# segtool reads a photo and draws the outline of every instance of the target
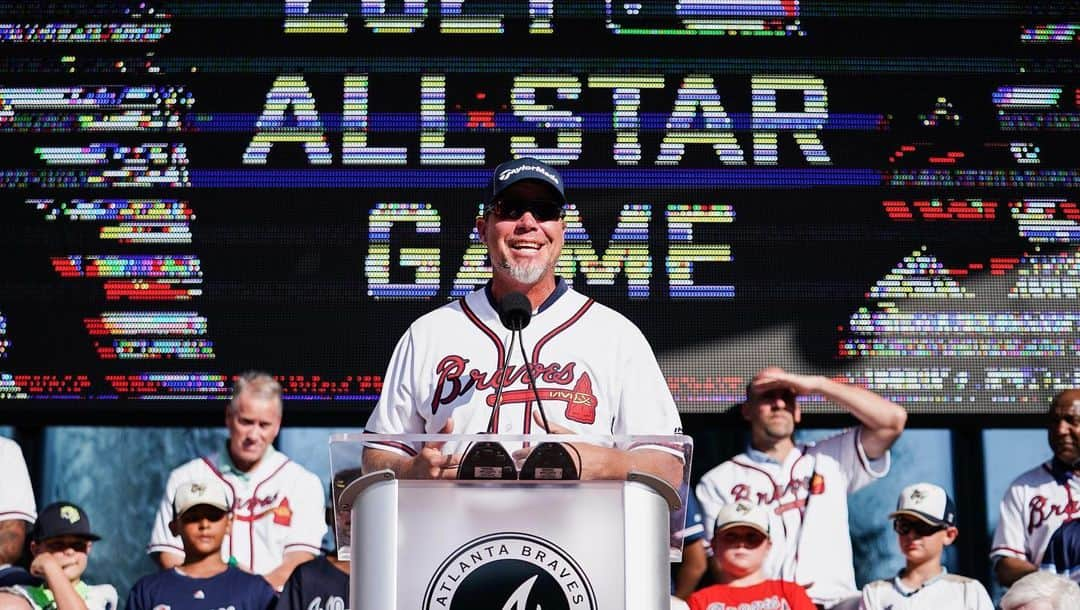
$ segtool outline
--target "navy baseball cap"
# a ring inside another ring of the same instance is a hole
[[[534,180],[550,186],[556,196],[556,200],[562,205],[566,203],[563,180],[558,171],[540,160],[530,157],[522,157],[501,164],[495,168],[489,186],[489,194],[488,203],[494,201],[501,193],[512,185],[523,180]]]
[[[88,516],[82,508],[72,503],[66,502],[57,502],[47,506],[39,512],[37,520],[32,531],[31,540],[38,542],[47,539],[62,536],[73,536],[91,540],[100,540],[100,536],[92,533]]]

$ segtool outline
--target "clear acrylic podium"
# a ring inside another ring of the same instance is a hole
[[[350,609],[355,610],[522,610],[597,609],[655,610],[670,606],[669,561],[681,557],[681,542],[671,535],[682,529],[693,441],[687,436],[596,437],[573,435],[388,435],[352,434],[331,436],[331,464],[334,474],[334,506],[340,558],[351,559]],[[683,478],[675,485],[649,473],[634,472],[624,480],[544,481],[400,480],[387,470],[360,475],[363,448],[388,442],[419,447],[425,442],[447,441],[443,453],[462,453],[472,442],[497,441],[510,451],[556,439],[618,448],[627,451],[656,451],[676,456],[683,463]]]

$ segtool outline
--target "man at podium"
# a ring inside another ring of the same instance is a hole
[[[549,429],[551,433],[606,435],[667,435],[681,433],[681,424],[672,396],[651,349],[641,331],[622,315],[577,292],[554,272],[564,241],[566,200],[562,176],[542,161],[528,157],[508,161],[495,168],[482,217],[476,219],[476,229],[487,247],[493,275],[485,287],[416,319],[399,341],[388,365],[381,396],[364,430],[378,434],[460,433],[532,434]],[[607,447],[578,442],[571,444],[580,459],[580,479],[623,479],[634,469],[658,475],[678,487],[683,471],[681,452],[654,444],[635,447]],[[391,468],[399,478],[457,478],[461,455],[437,443],[417,444],[368,442],[362,460],[366,472]],[[517,346],[507,321],[519,313],[526,317]]]

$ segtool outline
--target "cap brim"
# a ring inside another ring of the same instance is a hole
[[[907,516],[915,518],[928,524],[933,526],[950,527],[953,525],[946,522],[915,510],[907,509],[903,509],[894,512],[889,515],[889,519],[894,519],[898,516]]]
[[[216,504],[205,502],[199,502],[199,503],[191,505],[176,513],[176,519],[178,520],[185,514],[198,507],[203,506],[208,506],[219,510],[225,513],[229,513],[229,509]]]
[[[756,523],[740,521],[734,521],[715,528],[713,532],[718,533],[737,527],[746,527],[757,531],[769,538],[769,532]]]
[[[59,532],[57,533],[52,533],[49,535],[36,536],[30,539],[34,542],[40,542],[47,539],[65,536],[79,538],[91,541],[98,541],[102,539],[101,536],[91,533]]]

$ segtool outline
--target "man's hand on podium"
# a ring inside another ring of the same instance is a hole
[[[580,480],[625,480],[630,471],[644,472],[660,477],[677,490],[681,486],[683,475],[683,462],[670,453],[655,449],[644,448],[631,451],[600,446],[584,442],[567,443],[575,449],[580,458]],[[576,435],[573,431],[553,423],[548,422],[551,435]],[[521,464],[527,457],[532,448],[525,448],[515,451],[513,456],[516,463]],[[542,428],[544,424],[537,409],[533,413],[533,420]]]
[[[363,450],[363,472],[369,473],[385,469],[391,469],[398,479],[410,480],[421,479],[456,479],[461,455],[444,455],[441,450],[445,442],[429,442],[424,444],[419,453],[411,458],[389,451],[367,447]],[[453,433],[453,420],[449,419],[439,434],[449,434]]]
[[[444,455],[442,451],[445,441],[426,442],[416,456],[408,460],[400,474],[402,479],[410,480],[423,479],[456,479],[461,456],[456,454]],[[444,427],[440,430],[438,434],[453,434],[453,419],[448,419]]]

